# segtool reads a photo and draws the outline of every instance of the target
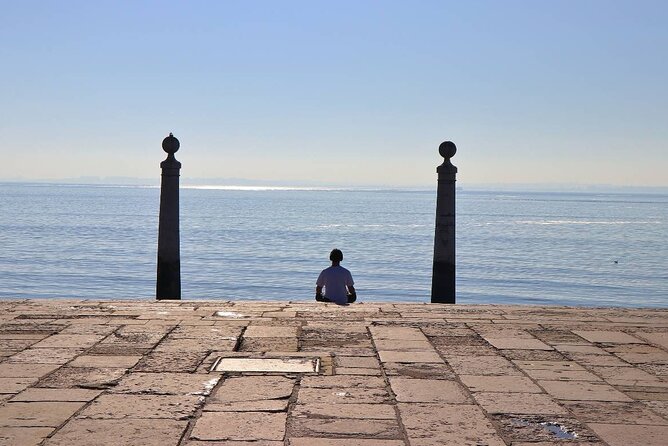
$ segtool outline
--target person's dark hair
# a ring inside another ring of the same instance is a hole
[[[337,249],[333,249],[330,254],[329,259],[332,261],[337,262],[341,262],[343,259],[343,255],[341,250]]]

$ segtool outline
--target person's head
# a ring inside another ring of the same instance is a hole
[[[330,254],[329,258],[332,262],[339,263],[343,260],[343,255],[341,250],[337,249],[333,249]]]

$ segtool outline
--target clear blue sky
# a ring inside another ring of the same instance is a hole
[[[452,139],[460,149],[453,161],[460,168],[460,183],[600,183],[668,187],[668,1],[565,0],[561,1],[221,1],[0,1],[3,22],[0,28],[0,179],[34,179],[88,176],[158,177],[162,138],[172,131],[181,141],[182,176],[195,178],[233,177],[279,181],[406,185],[434,184],[439,142]]]

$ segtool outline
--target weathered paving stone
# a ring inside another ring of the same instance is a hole
[[[83,349],[91,347],[103,339],[104,335],[79,335],[59,334],[55,334],[40,341],[32,346],[35,348],[81,348]]]
[[[201,404],[201,399],[193,395],[145,395],[123,394],[104,394],[97,398],[83,411],[79,414],[80,418],[100,419],[149,418],[158,418],[182,420],[190,418]]]
[[[395,363],[444,363],[443,359],[434,351],[412,351],[408,352],[396,351],[378,351],[381,362],[386,363],[390,362]]]
[[[310,388],[306,387],[299,390],[298,398],[298,402],[302,404],[323,403],[345,404],[347,403],[378,404],[390,402],[391,398],[385,389],[373,388]]]
[[[382,374],[381,369],[369,368],[342,368],[338,367],[340,368],[336,368],[336,375],[346,375],[367,376],[381,376]]]
[[[62,365],[68,362],[80,354],[84,350],[73,348],[29,348],[13,355],[6,361],[16,363],[41,364],[55,364]]]
[[[51,438],[45,442],[45,446],[114,446],[131,445],[154,446],[174,446],[178,445],[181,437],[187,426],[187,421],[182,421],[162,419],[135,419],[109,420],[75,419],[68,423]]]
[[[501,356],[446,356],[447,363],[458,375],[503,375],[507,376],[514,375],[521,375],[522,373],[508,360]]]
[[[453,380],[455,379],[455,375],[451,368],[444,363],[384,363],[383,368],[387,376],[400,376],[418,379],[440,379]]]
[[[574,444],[589,443],[599,444],[598,437],[582,423],[575,419],[566,417],[550,415],[495,415],[493,417],[503,438],[510,444],[514,445],[523,442],[555,444],[571,444],[571,439],[578,442]]]
[[[41,377],[53,371],[60,366],[56,364],[36,364],[14,363],[6,362],[0,364],[0,377],[5,378],[26,378]]]
[[[244,338],[294,338],[298,337],[299,327],[283,326],[253,325],[255,324],[249,326],[244,333]]]
[[[48,427],[57,427],[68,419],[82,407],[86,403],[80,402],[11,402],[0,407],[0,425],[5,426]]]
[[[649,332],[642,331],[638,332],[635,332],[634,335],[638,336],[646,341],[661,347],[668,350],[668,331],[664,332]]]
[[[343,438],[347,437],[356,438],[356,437],[382,439],[394,439],[401,438],[401,432],[396,420],[380,419],[373,420],[369,419],[323,418],[292,418],[290,424],[289,431],[291,436],[302,437],[320,437],[327,436]]]
[[[292,412],[292,417],[325,418],[376,419],[394,420],[396,416],[393,405],[385,404],[318,404],[299,404],[295,406]]]
[[[611,354],[600,355],[598,354],[592,354],[573,352],[565,353],[566,358],[569,360],[574,361],[581,365],[586,367],[591,366],[606,366],[627,367],[631,367],[632,365]]]
[[[220,445],[229,446],[284,446],[284,441],[270,441],[266,440],[256,441],[227,441],[223,442],[215,441],[208,441],[190,440],[185,442],[185,446],[222,446]]]
[[[126,373],[127,369],[123,368],[95,368],[73,367],[62,367],[40,381],[39,387],[64,388],[73,388],[75,387],[97,389],[104,389],[115,386],[122,376]]]
[[[668,401],[647,401],[642,403],[653,411],[661,416],[668,421]]]
[[[190,438],[198,440],[243,440],[247,441],[268,440],[280,441],[284,439],[286,426],[286,413],[248,412],[204,412],[196,422]]]
[[[461,375],[460,378],[464,384],[473,392],[505,392],[528,393],[540,393],[543,391],[528,378],[521,376],[483,376]]]
[[[572,361],[516,361],[516,364],[528,375],[535,380],[551,380],[574,381],[601,381],[601,378],[589,372],[578,364]]]
[[[573,345],[580,344],[588,344],[590,343],[571,331],[567,330],[553,330],[537,329],[535,330],[527,330],[530,334],[547,344],[553,345],[554,344],[569,344]]]
[[[402,402],[429,403],[434,402],[456,404],[469,403],[471,402],[467,392],[458,382],[454,381],[422,379],[415,379],[396,377],[391,377],[390,380],[391,387],[396,396],[397,401]]]
[[[56,402],[60,401],[65,402],[86,402],[91,401],[101,394],[102,390],[76,389],[63,389],[41,388],[29,388],[11,398],[11,402],[37,402],[41,401],[48,402]]]
[[[67,364],[68,367],[78,367],[101,368],[111,367],[114,368],[131,368],[143,357],[139,355],[131,356],[99,355],[81,355]]]
[[[534,350],[501,350],[501,354],[505,357],[510,360],[533,361],[563,361],[567,358],[561,353],[556,351]]]
[[[279,399],[288,399],[292,394],[295,383],[293,379],[280,376],[244,376],[238,377],[227,378],[217,390],[215,394],[208,401],[212,403],[228,403],[240,401],[253,401]]]
[[[34,377],[24,378],[14,377],[9,378],[0,378],[0,394],[15,394],[22,391],[37,382],[38,378]]]
[[[539,340],[534,338],[529,339],[517,338],[499,338],[485,337],[486,340],[493,346],[498,349],[531,350],[554,350],[551,346],[546,344]]]
[[[297,338],[268,338],[264,337],[252,338],[248,338],[244,337],[241,344],[239,351],[256,352],[265,352],[269,351],[280,352],[295,352],[299,350],[299,342]]]
[[[543,387],[547,392],[557,399],[563,400],[584,401],[615,401],[628,402],[633,401],[628,396],[605,383],[599,382],[569,381],[571,382],[561,381],[538,381],[539,385]]]
[[[638,402],[609,402],[587,401],[564,401],[563,404],[579,419],[588,423],[632,424],[653,425],[668,425],[668,420],[655,412],[651,406]]]
[[[374,340],[408,340],[406,341],[416,340],[421,341],[427,339],[420,329],[411,327],[404,327],[391,325],[387,326],[378,325],[380,326],[371,326],[369,329]]]
[[[374,439],[352,438],[341,439],[308,437],[301,437],[299,438],[291,438],[289,442],[290,446],[368,446],[405,446],[405,443],[401,440],[382,440]]]
[[[411,445],[447,445],[478,446],[482,444],[489,446],[505,446],[504,442],[497,434],[495,429],[478,406],[472,405],[414,404],[400,403],[398,406],[402,422],[405,428]]]
[[[112,390],[115,393],[131,393],[173,395],[208,395],[213,388],[218,382],[221,377],[217,375],[182,373],[154,373],[134,372],[124,376]]]
[[[38,446],[53,430],[53,428],[47,427],[0,427],[0,444],[5,445]]]
[[[385,388],[385,381],[379,377],[357,376],[304,376],[301,381],[302,388],[308,387],[325,388]]]
[[[189,352],[156,352],[154,351],[144,356],[133,369],[134,371],[149,372],[179,372],[190,373],[195,372],[207,357],[207,352],[203,351]]]
[[[336,356],[334,359],[334,363],[337,368],[369,368],[371,369],[380,367],[380,363],[378,361],[375,357],[367,357],[345,356]]]
[[[534,393],[489,392],[481,392],[472,394],[475,400],[488,414],[559,414],[563,415],[567,414],[567,410],[546,394]]]
[[[668,426],[654,426],[642,425],[620,424],[605,424],[591,423],[590,426],[595,433],[610,446],[626,446],[630,445],[655,446],[665,446],[668,435]]]
[[[575,330],[572,332],[592,343],[612,343],[617,344],[640,343],[644,343],[642,340],[625,333],[618,331],[602,331],[604,330],[597,331]]]
[[[275,399],[265,400],[245,401],[221,402],[213,398],[208,400],[203,408],[203,411],[218,412],[286,412],[288,407],[289,401],[288,399]]]

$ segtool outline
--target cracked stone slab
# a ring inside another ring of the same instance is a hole
[[[372,388],[307,388],[299,389],[298,402],[302,404],[321,403],[345,404],[350,403],[378,404],[390,402],[391,399],[386,389]]]
[[[68,423],[51,438],[45,442],[45,446],[114,446],[129,445],[156,446],[175,445],[187,427],[187,421],[182,421],[162,419],[138,419],[108,420],[76,419]]]
[[[154,351],[142,357],[142,358],[134,368],[134,371],[149,372],[177,372],[190,373],[195,372],[207,357],[207,352],[200,351],[194,352],[169,352],[165,351],[157,352]]]
[[[387,376],[399,376],[418,379],[436,379],[455,380],[456,376],[450,367],[444,363],[384,363],[383,368]]]
[[[494,415],[493,419],[499,427],[502,437],[507,440],[508,444],[516,444],[522,442],[545,442],[549,444],[571,444],[571,440],[577,441],[577,445],[590,443],[599,444],[598,438],[587,426],[576,419],[562,416],[548,415]]]
[[[40,381],[39,387],[64,388],[73,388],[75,387],[97,389],[104,389],[115,386],[119,379],[126,373],[127,369],[123,368],[95,368],[73,367],[61,367],[47,377]]]
[[[378,439],[397,439],[401,438],[401,431],[396,420],[380,419],[373,419],[321,418],[291,418],[289,430],[291,436],[304,437],[318,437],[327,436],[348,437],[352,438],[363,437]]]
[[[523,393],[501,392],[477,392],[473,396],[477,403],[487,412],[491,414],[517,414],[548,415],[552,414],[561,415],[565,415],[569,412],[548,395],[539,393]]]
[[[287,413],[249,412],[204,412],[196,422],[190,438],[197,440],[240,440],[251,441],[266,440],[283,441],[285,434]]]
[[[292,394],[295,383],[294,379],[278,376],[244,376],[238,377],[227,378],[217,390],[215,394],[209,399],[209,403],[226,403],[242,401],[254,401],[278,399],[288,399]]]
[[[137,364],[137,362],[143,357],[139,355],[129,356],[101,355],[81,355],[76,358],[69,363],[68,362],[68,367],[78,367],[101,368],[130,368]]]
[[[134,372],[123,377],[113,389],[113,393],[132,393],[174,395],[208,395],[213,387],[218,383],[220,376],[205,374],[181,373],[156,373]]]
[[[124,394],[103,394],[95,400],[83,411],[79,414],[79,418],[100,419],[150,418],[184,420],[190,418],[201,404],[200,397],[193,395],[146,395]]]
[[[497,349],[509,349],[532,350],[553,350],[553,347],[535,338],[528,339],[511,337],[505,338],[484,337],[486,340]]]

